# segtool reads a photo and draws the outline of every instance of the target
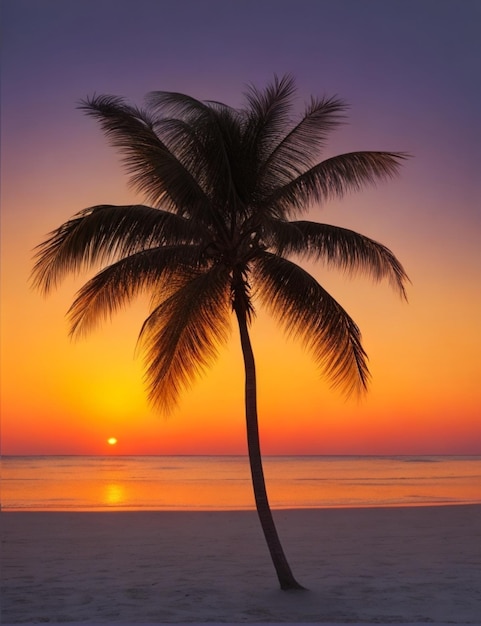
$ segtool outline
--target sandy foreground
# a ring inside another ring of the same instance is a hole
[[[444,507],[303,510],[275,511],[275,520],[295,577],[310,590],[301,592],[280,592],[255,512],[136,512],[80,513],[5,512],[1,514],[2,549],[1,572],[2,623],[74,622],[109,623],[296,623],[417,623],[424,622],[481,624],[481,505]]]

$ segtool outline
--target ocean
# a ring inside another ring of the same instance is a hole
[[[245,456],[8,456],[1,459],[2,488],[1,505],[4,511],[100,511],[141,510],[248,510],[254,507],[248,460]],[[469,504],[481,502],[481,456],[265,456],[264,469],[271,507],[275,509],[299,508],[378,507]]]

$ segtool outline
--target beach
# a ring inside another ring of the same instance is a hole
[[[2,512],[1,517],[2,541],[2,623],[74,622],[107,623],[408,623],[481,623],[481,505],[456,506],[338,509],[279,510],[274,513],[279,533],[295,576],[309,591],[281,592],[256,515],[253,511],[178,512],[174,511],[90,512]]]

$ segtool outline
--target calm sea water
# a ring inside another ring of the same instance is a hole
[[[124,457],[72,456],[30,457],[2,457],[2,510],[90,511],[111,510],[233,510],[254,508],[248,461],[244,456],[158,456]],[[481,457],[462,457],[444,456],[414,457],[279,456],[264,458],[264,468],[272,508],[308,508],[435,505],[481,503]]]

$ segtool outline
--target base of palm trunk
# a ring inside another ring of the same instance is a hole
[[[259,498],[257,492],[256,497],[256,507],[259,519],[277,576],[282,590],[305,590],[307,589],[298,583],[293,574],[282,547],[271,510],[268,502],[262,475],[263,497]],[[253,483],[258,487],[254,490],[258,492],[259,484],[259,478],[257,475]]]
[[[291,581],[286,581],[284,582],[280,581],[281,590],[284,591],[307,591],[307,588],[306,588],[301,585],[294,579]]]

